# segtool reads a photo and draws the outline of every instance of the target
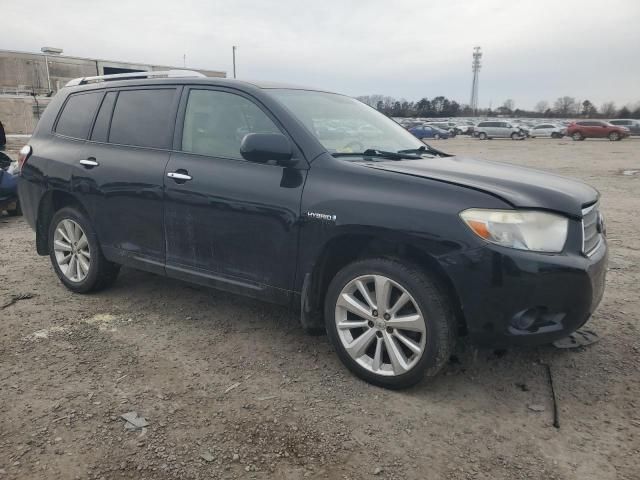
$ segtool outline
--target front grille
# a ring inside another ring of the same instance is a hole
[[[587,255],[589,255],[595,251],[600,243],[601,239],[601,233],[599,227],[599,218],[600,216],[597,203],[591,206],[582,210],[583,218],[582,217],[583,237],[583,246],[582,251]]]

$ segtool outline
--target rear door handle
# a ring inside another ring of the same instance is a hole
[[[173,172],[168,172],[167,175],[168,177],[173,179],[177,182],[183,182],[187,181],[192,180],[192,178],[188,173],[187,171],[183,170],[179,171]]]
[[[88,159],[83,159],[79,161],[80,164],[86,167],[90,167],[88,168],[99,166],[99,163],[93,158],[86,158]]]

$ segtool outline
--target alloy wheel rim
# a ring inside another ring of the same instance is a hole
[[[371,274],[358,277],[347,283],[340,293],[336,302],[335,319],[338,335],[342,345],[351,358],[368,371],[378,375],[395,376],[409,372],[421,358],[425,350],[427,334],[424,318],[414,298],[406,289],[396,282],[384,276]]]
[[[82,282],[87,276],[90,268],[91,254],[87,236],[78,223],[70,219],[64,219],[57,225],[54,235],[54,250],[56,262],[60,270],[67,279],[73,282]]]

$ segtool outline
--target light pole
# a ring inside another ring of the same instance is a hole
[[[51,82],[49,66],[48,59],[48,55],[61,55],[63,52],[63,50],[59,48],[49,47],[41,47],[41,51],[44,55],[47,79],[47,84],[48,94],[50,95],[52,91],[51,88]]]
[[[235,80],[236,76],[236,52],[237,46],[233,45],[235,46],[232,46],[233,66],[233,77]]]

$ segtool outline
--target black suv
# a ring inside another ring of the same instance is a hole
[[[459,334],[493,346],[546,343],[567,335],[585,323],[599,303],[604,290],[607,250],[597,190],[576,181],[516,166],[451,156],[423,144],[392,120],[348,96],[295,87],[258,84],[169,72],[165,78],[90,78],[74,80],[54,97],[20,156],[19,194],[24,215],[35,230],[38,254],[50,256],[56,274],[68,289],[82,294],[111,285],[124,265],[285,305],[299,310],[301,325],[312,332],[325,328],[342,362],[357,375],[377,385],[393,388],[405,387],[437,372],[447,361]]]

